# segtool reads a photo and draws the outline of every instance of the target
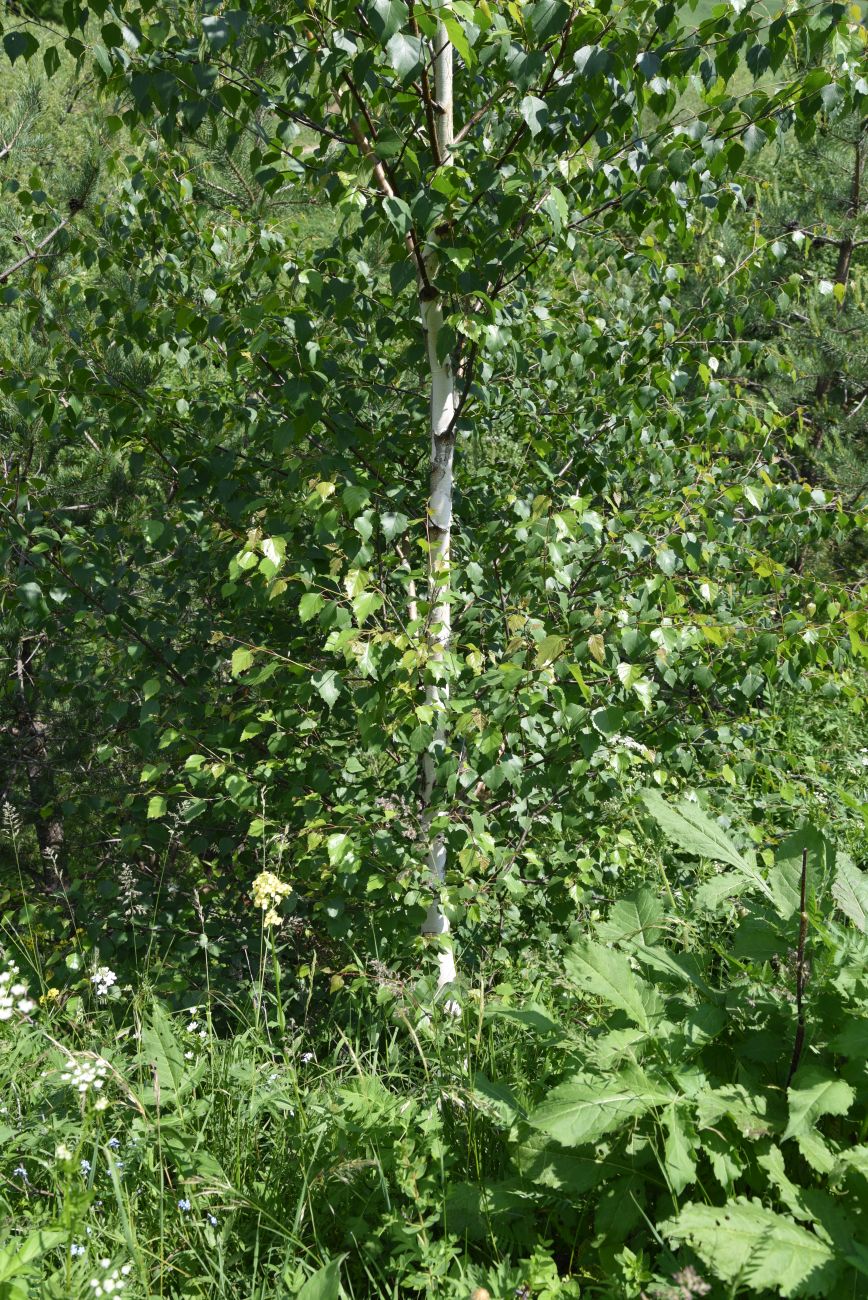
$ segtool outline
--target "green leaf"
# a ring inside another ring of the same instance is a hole
[[[164,522],[154,519],[145,521],[143,525],[143,533],[148,542],[152,544],[156,543],[165,531],[166,526]]]
[[[151,1073],[155,1072],[160,1094],[160,1106],[175,1102],[181,1093],[189,1088],[193,1076],[187,1069],[182,1048],[174,1034],[171,1020],[159,1004],[155,1003],[152,1008],[150,1018],[142,1030],[141,1058]]]
[[[833,1251],[819,1237],[785,1217],[765,1208],[759,1201],[738,1198],[721,1207],[692,1203],[684,1205],[677,1217],[660,1225],[661,1232],[672,1241],[687,1243],[724,1283],[748,1285],[755,1291],[770,1291],[786,1296],[798,1295],[830,1297],[835,1292],[829,1287],[835,1273]]]
[[[403,82],[410,80],[422,66],[423,58],[423,48],[420,38],[406,35],[402,32],[397,32],[387,41],[386,50],[391,65]]]
[[[261,549],[264,556],[274,567],[275,572],[281,568],[286,554],[286,538],[281,536],[275,536],[263,539]]]
[[[0,1285],[8,1282],[15,1277],[26,1273],[31,1265],[50,1251],[69,1240],[69,1229],[43,1228],[32,1232],[23,1238],[13,1238],[12,1242],[0,1251]],[[19,1293],[23,1297],[31,1294],[26,1289],[18,1293],[10,1290],[8,1294],[12,1297]],[[8,1292],[3,1286],[2,1293],[4,1300]]]
[[[747,129],[742,137],[745,149],[749,155],[758,152],[767,141],[767,137],[764,131],[754,124],[751,124]]]
[[[658,941],[664,926],[664,911],[661,903],[650,889],[642,888],[633,894],[619,900],[611,907],[607,920],[598,926],[598,933],[605,942],[615,943],[625,941],[638,943],[650,947]]]
[[[231,671],[233,676],[238,676],[245,671],[250,668],[254,660],[254,656],[252,651],[246,647],[238,647],[233,653],[231,659]]]
[[[530,7],[528,16],[532,30],[537,40],[544,41],[557,32],[562,30],[570,13],[570,6],[562,0],[537,0]]]
[[[147,811],[147,819],[161,819],[166,813],[167,809],[167,804],[165,798],[155,795],[149,799]]]
[[[324,604],[324,597],[318,592],[306,592],[301,598],[299,604],[299,615],[302,623],[308,622],[315,617]]]
[[[768,898],[772,897],[770,888],[758,873],[755,864],[742,855],[717,824],[695,803],[683,800],[677,807],[667,803],[657,791],[645,790],[641,796],[647,808],[665,836],[678,846],[681,852],[726,863],[738,869]]]
[[[366,16],[380,43],[384,46],[395,32],[406,23],[408,16],[408,10],[404,0],[367,0],[365,7]]]
[[[340,693],[340,678],[335,670],[327,670],[311,679],[315,688],[329,707],[333,706]]]
[[[818,1119],[826,1115],[845,1115],[855,1100],[854,1091],[844,1079],[820,1066],[812,1064],[799,1068],[788,1090],[789,1108],[789,1121],[782,1140],[803,1135],[813,1128]]]
[[[484,1019],[503,1019],[519,1024],[543,1034],[552,1034],[560,1037],[563,1033],[560,1025],[541,1009],[531,1006],[516,1008],[494,1005],[490,1005],[485,1008]]]
[[[3,45],[6,53],[13,65],[18,58],[22,57],[27,61],[39,50],[39,43],[30,32],[17,30],[6,33],[3,38]]]
[[[838,907],[857,928],[863,934],[868,934],[868,875],[856,867],[855,863],[846,854],[842,853],[838,856],[837,872],[832,888],[832,894]]]
[[[528,95],[520,101],[519,110],[521,116],[530,130],[531,136],[536,137],[546,124],[548,117],[548,109],[544,101],[532,95]]]
[[[297,1293],[296,1300],[339,1300],[340,1286],[340,1268],[345,1255],[341,1255],[332,1259],[308,1279]]]
[[[596,1140],[628,1120],[644,1113],[654,1106],[669,1103],[673,1095],[646,1076],[637,1066],[610,1077],[581,1074],[555,1088],[529,1116],[529,1123],[565,1145],[577,1145]]]
[[[642,1029],[649,1030],[651,1023],[648,1012],[658,1013],[660,1008],[653,989],[639,980],[632,970],[628,956],[586,940],[574,944],[564,956],[564,969],[568,977],[584,991],[601,997],[611,1005],[623,1010]]]
[[[665,1167],[667,1178],[675,1194],[679,1195],[696,1180],[696,1161],[693,1154],[695,1144],[690,1141],[678,1108],[673,1105],[666,1108],[664,1121],[667,1131],[664,1147]]]

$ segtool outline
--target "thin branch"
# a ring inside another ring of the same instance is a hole
[[[64,218],[51,232],[26,255],[17,262],[0,273],[0,284],[5,283],[11,276],[30,262],[37,259],[40,253],[69,223],[69,218]]]

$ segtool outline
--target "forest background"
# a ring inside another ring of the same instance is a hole
[[[371,3],[360,5],[5,9],[0,94],[0,644],[0,935],[6,968],[0,976],[0,1296],[257,1296],[654,1297],[868,1294],[866,1079],[868,951],[865,533],[868,421],[865,29],[857,6],[731,6]]]

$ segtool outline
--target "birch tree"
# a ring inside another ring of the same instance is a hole
[[[576,828],[594,822],[583,792],[633,762],[657,771],[656,737],[672,734],[688,771],[695,736],[676,732],[685,682],[743,704],[778,672],[763,638],[775,632],[790,676],[822,637],[790,647],[781,592],[790,543],[771,521],[805,516],[812,499],[757,454],[769,441],[766,420],[718,377],[718,352],[735,345],[720,320],[678,315],[679,256],[740,201],[739,168],[786,128],[810,138],[818,116],[863,103],[859,33],[837,9],[797,5],[774,19],[733,6],[693,25],[671,6],[594,4],[330,2],[206,12],[183,6],[106,6],[89,48],[72,32],[115,104],[114,129],[134,132],[136,153],[117,160],[100,232],[74,246],[85,272],[70,288],[91,332],[57,333],[58,372],[41,396],[54,437],[76,434],[85,397],[104,439],[165,483],[165,506],[141,524],[120,577],[107,539],[67,530],[42,559],[29,514],[15,517],[33,568],[70,596],[58,617],[101,617],[120,665],[134,664],[143,704],[136,735],[161,756],[143,768],[142,818],[154,843],[172,815],[190,827],[191,851],[229,859],[243,846],[286,826],[300,889],[339,940],[352,932],[347,913],[371,900],[372,945],[379,952],[410,915],[438,953],[440,987],[454,983],[449,911],[481,916],[480,895],[504,908],[518,866],[564,908],[575,895]],[[302,205],[312,196],[328,203],[335,224],[312,252],[268,202]],[[112,347],[160,359],[147,386],[119,384],[104,359]],[[806,73],[790,73],[786,59],[796,40],[829,59]],[[130,292],[97,294],[87,272],[128,275]],[[751,561],[736,600],[730,579],[746,537]],[[32,328],[44,307],[23,296],[22,329]],[[3,389],[24,407],[33,397],[10,376]],[[137,582],[153,565],[161,575],[144,599]],[[738,510],[738,539],[720,512]],[[689,725],[701,733],[701,700]],[[211,817],[221,832],[196,834]]]

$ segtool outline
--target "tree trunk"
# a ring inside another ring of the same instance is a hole
[[[423,756],[421,797],[424,829],[428,841],[427,862],[434,894],[422,928],[424,934],[448,935],[449,923],[438,896],[445,879],[447,854],[444,830],[436,827],[435,793],[438,762],[442,759],[448,740],[447,714],[449,694],[447,659],[451,636],[451,589],[450,562],[457,386],[451,356],[439,354],[443,325],[443,304],[435,292],[423,286],[420,290],[421,317],[426,338],[431,387],[430,418],[430,472],[427,516],[428,550],[428,610],[427,633],[429,683],[426,688],[426,701],[433,710],[434,741]],[[453,138],[452,48],[443,24],[438,25],[434,46],[434,71],[437,151],[441,165],[450,161]],[[444,947],[439,956],[438,988],[455,980],[456,970],[452,949]],[[433,249],[425,256],[432,273],[436,253]]]

